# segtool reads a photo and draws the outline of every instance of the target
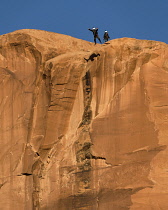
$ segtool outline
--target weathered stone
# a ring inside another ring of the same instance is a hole
[[[133,210],[138,209],[148,210],[153,209],[168,209],[167,201],[168,195],[168,162],[167,157],[168,131],[168,48],[166,44],[160,42],[125,38],[109,41],[108,44],[98,45],[71,37],[50,32],[34,30],[20,30],[12,33],[0,36],[0,155],[0,209],[4,210],[21,209],[52,209],[67,210],[75,209],[84,210],[129,209]]]

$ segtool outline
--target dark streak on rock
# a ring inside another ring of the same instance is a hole
[[[27,173],[21,173],[21,175],[29,176],[33,174]]]

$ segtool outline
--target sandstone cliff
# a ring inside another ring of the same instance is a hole
[[[66,210],[76,209],[83,210],[121,210],[132,209],[153,210],[168,209],[167,199],[168,195],[168,109],[168,47],[165,43],[125,38],[113,40],[105,44],[96,46],[92,43],[67,36],[49,32],[34,30],[22,30],[0,36],[0,169],[0,209],[5,210],[19,209]]]

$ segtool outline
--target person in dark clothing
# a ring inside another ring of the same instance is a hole
[[[98,28],[94,28],[94,27],[91,29],[87,29],[93,32],[94,39],[95,45],[96,43],[96,37],[98,39],[100,43],[102,43],[98,35]]]
[[[97,53],[98,54],[94,53],[90,55],[88,59],[84,58],[88,63],[89,60],[94,61],[94,58],[100,56],[100,55],[101,54]]]
[[[106,43],[110,38],[107,30],[105,30],[103,38]]]

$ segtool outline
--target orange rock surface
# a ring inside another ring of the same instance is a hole
[[[32,209],[51,210],[128,210],[164,210],[168,209],[168,151],[167,147],[168,143],[168,48],[167,44],[161,42],[123,38],[110,41],[103,45],[91,43],[68,36],[44,31],[24,29],[0,36],[0,199],[0,209],[4,210],[23,209],[28,210]]]

